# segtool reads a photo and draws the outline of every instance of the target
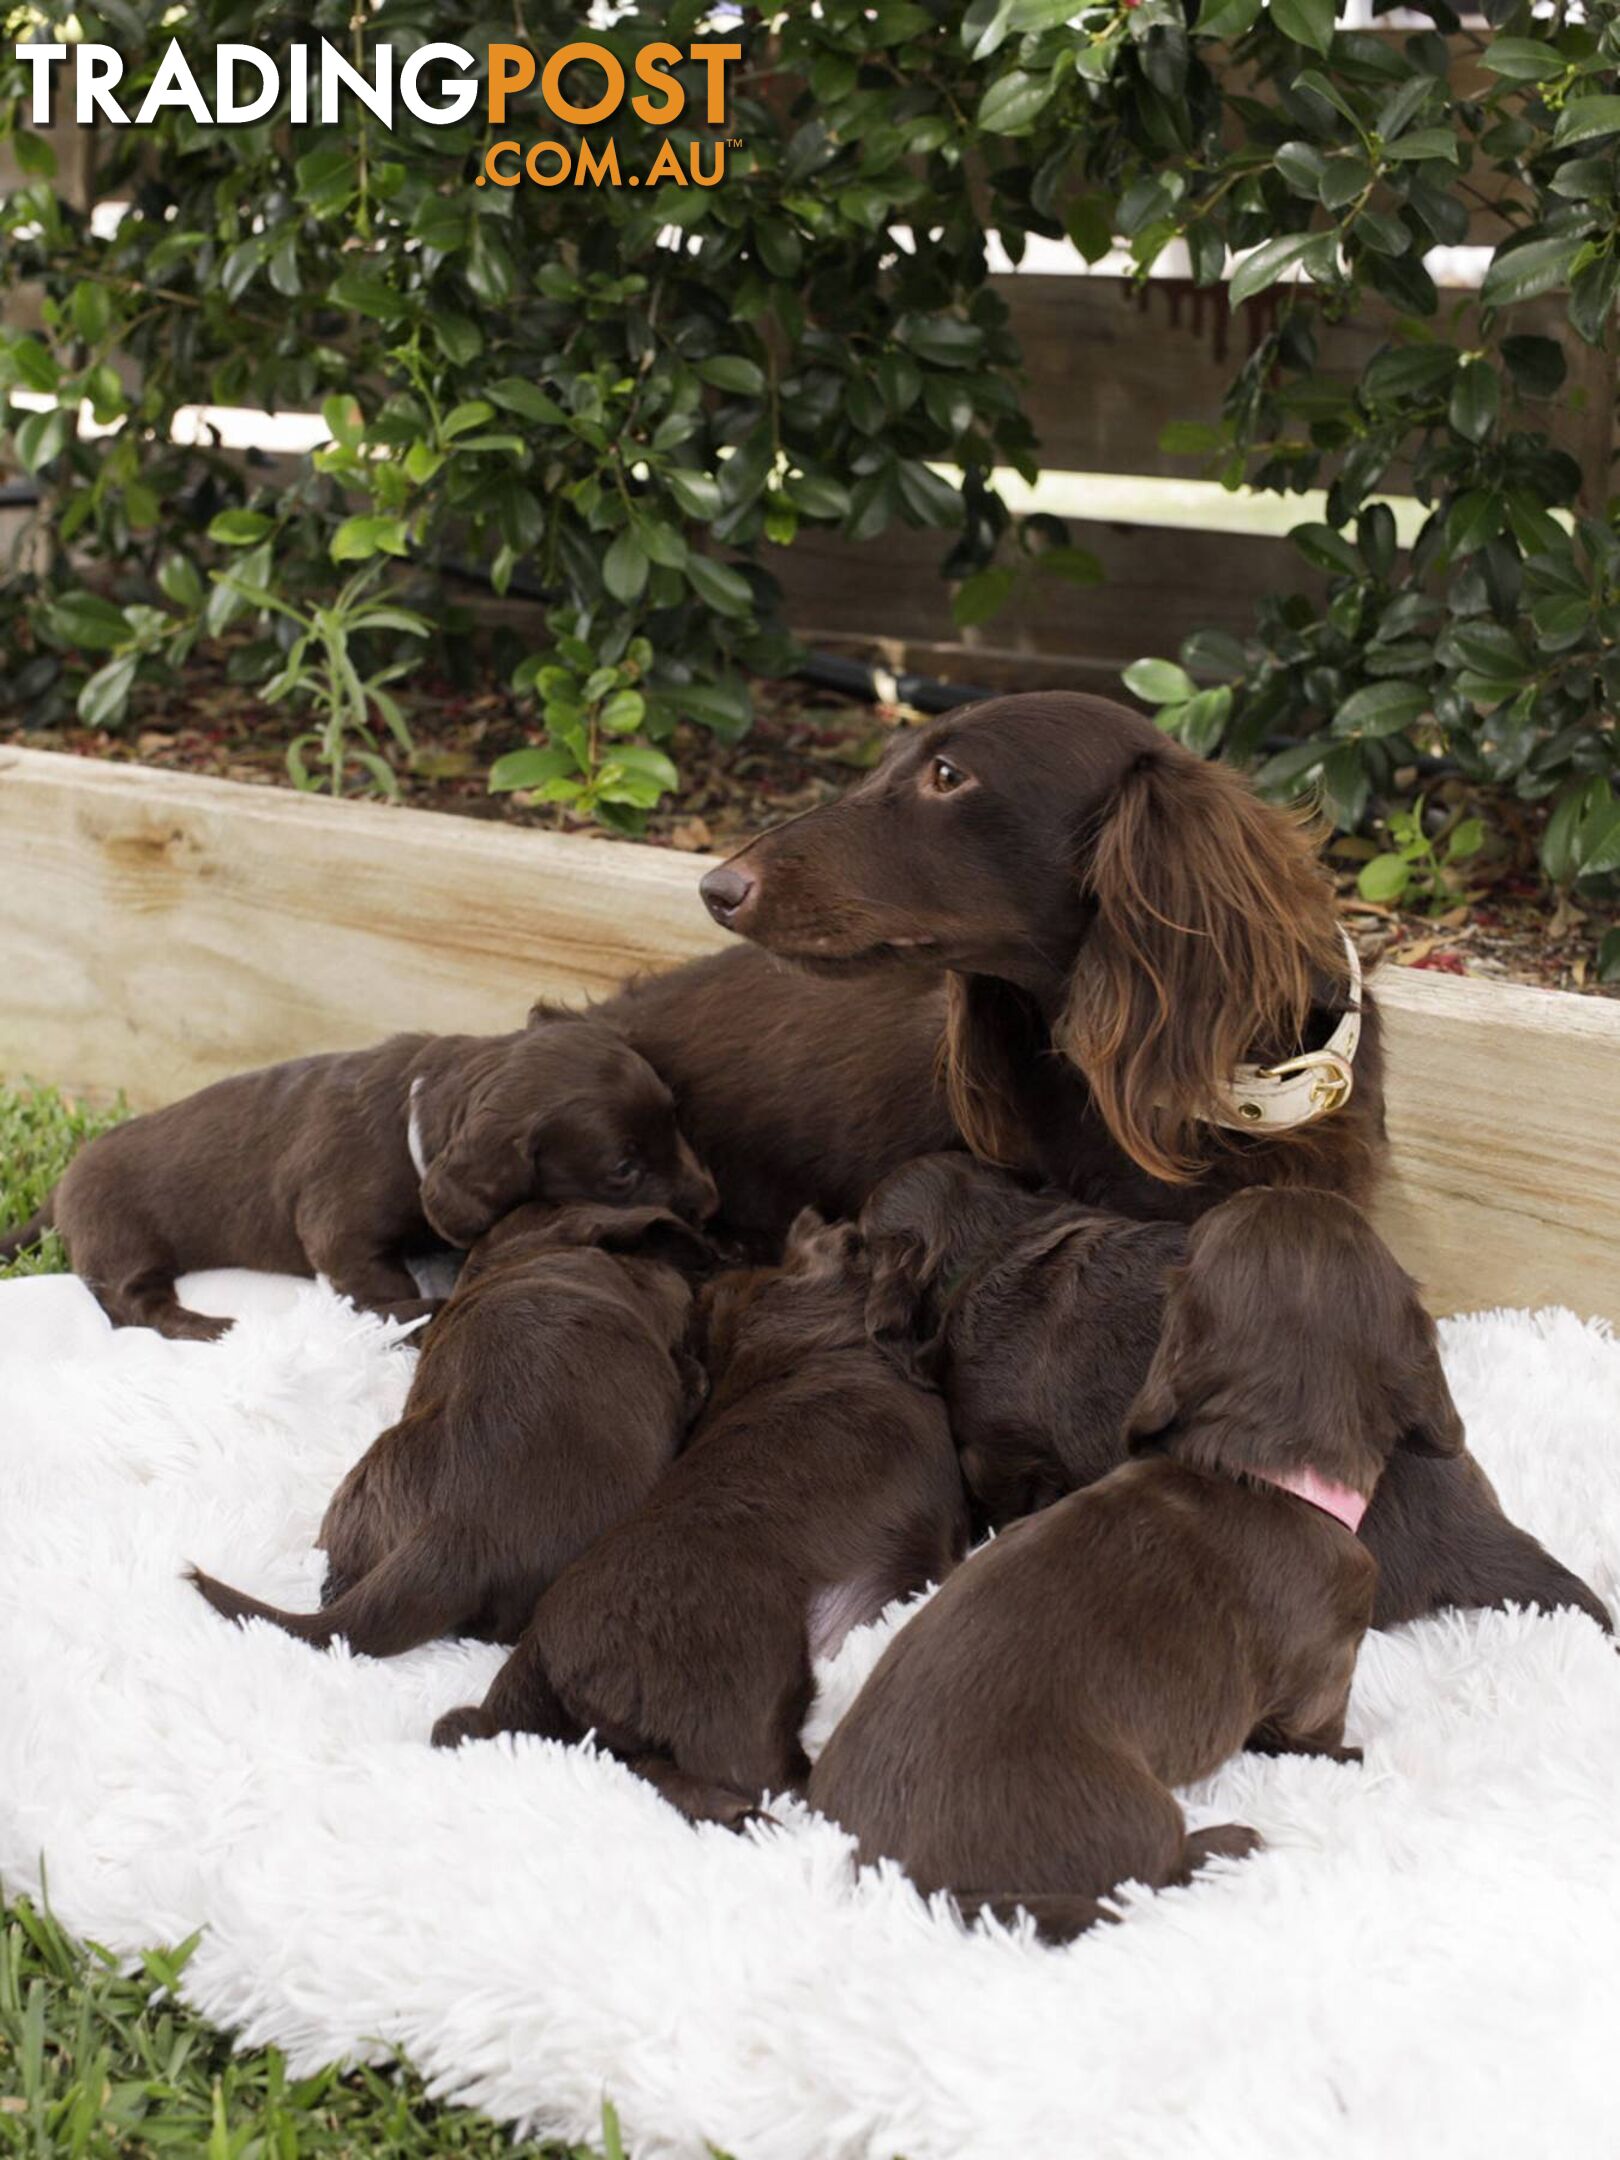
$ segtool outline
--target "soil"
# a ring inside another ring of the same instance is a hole
[[[1371,846],[1362,840],[1337,841],[1329,850],[1346,922],[1366,964],[1379,960],[1416,969],[1620,997],[1620,982],[1598,983],[1596,950],[1615,918],[1553,894],[1535,871],[1532,830],[1500,830],[1518,806],[1496,803],[1486,814],[1498,837],[1451,890],[1420,906],[1377,907],[1358,897],[1355,875]],[[856,703],[796,681],[754,684],[755,724],[743,742],[727,747],[700,728],[682,729],[667,747],[683,777],[679,798],[649,816],[644,841],[681,850],[725,853],[768,824],[831,799],[876,762],[893,731],[919,717],[906,708]],[[291,786],[283,751],[289,726],[282,710],[268,712],[251,688],[231,684],[221,665],[198,660],[179,691],[143,691],[132,719],[116,734],[76,725],[29,730],[0,710],[0,741],[260,785]],[[468,690],[439,685],[413,701],[414,755],[386,748],[402,801],[416,807],[522,826],[585,830],[556,808],[488,794],[484,778],[494,759],[535,739],[532,727],[512,694],[500,686]]]

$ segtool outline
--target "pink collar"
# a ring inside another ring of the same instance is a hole
[[[1354,1535],[1358,1532],[1369,1503],[1367,1498],[1352,1488],[1325,1478],[1309,1467],[1300,1470],[1277,1474],[1250,1468],[1248,1474],[1296,1496],[1340,1522]]]

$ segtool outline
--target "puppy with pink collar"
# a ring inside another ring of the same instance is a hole
[[[1175,1270],[1153,1365],[1127,1419],[1128,1462],[1004,1532],[957,1570],[890,1645],[814,1768],[809,1800],[855,1835],[861,1862],[896,1861],[923,1892],[950,1891],[964,1913],[1029,1911],[1043,1937],[1062,1941],[1111,1913],[1098,1901],[1127,1880],[1157,1887],[1185,1881],[1211,1855],[1245,1856],[1260,1840],[1235,1823],[1190,1835],[1173,1789],[1206,1776],[1241,1748],[1360,1761],[1343,1736],[1358,1647],[1371,1620],[1378,1567],[1356,1533],[1384,1466],[1396,1449],[1455,1456],[1464,1436],[1416,1288],[1358,1210],[1342,1197],[1312,1190],[1253,1189],[1215,1208],[1192,1229],[1185,1264]]]

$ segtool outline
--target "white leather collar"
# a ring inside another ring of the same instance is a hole
[[[1234,1069],[1227,1112],[1209,1121],[1228,1129],[1261,1133],[1298,1129],[1338,1110],[1349,1100],[1354,1088],[1353,1063],[1360,1040],[1362,1017],[1362,971],[1355,944],[1340,926],[1348,961],[1350,989],[1348,1006],[1325,1046],[1268,1066],[1241,1065]]]
[[[427,1166],[422,1138],[419,1095],[424,1085],[424,1076],[418,1074],[410,1086],[407,1132],[407,1144],[411,1162],[419,1181],[426,1175]]]

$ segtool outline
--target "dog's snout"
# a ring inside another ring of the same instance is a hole
[[[756,876],[728,862],[709,871],[700,882],[700,893],[711,915],[724,927],[737,929],[739,917],[756,889]]]

